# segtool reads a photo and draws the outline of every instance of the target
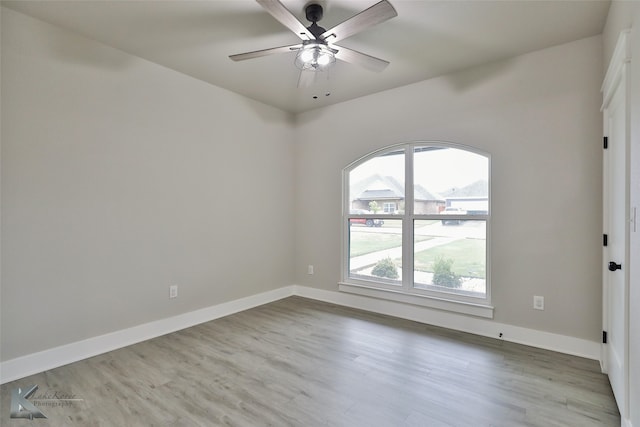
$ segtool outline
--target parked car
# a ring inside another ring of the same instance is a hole
[[[383,219],[374,218],[376,219],[370,218],[350,218],[350,225],[357,224],[362,224],[368,227],[381,227],[384,223]],[[351,210],[351,214],[368,215],[372,213],[372,212],[362,209]]]
[[[468,212],[460,208],[454,207],[446,207],[444,211],[441,212],[441,214],[446,215],[466,215],[467,213]],[[463,222],[463,220],[457,219],[447,220],[449,219],[443,219],[442,221],[442,225],[451,224],[455,224],[457,225]]]

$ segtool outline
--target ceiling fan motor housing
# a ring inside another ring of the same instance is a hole
[[[323,9],[321,5],[312,3],[312,4],[307,5],[305,9],[306,19],[311,22],[315,23],[321,20],[323,16]]]

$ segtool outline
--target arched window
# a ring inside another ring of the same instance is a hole
[[[439,142],[419,142],[392,146],[372,153],[348,166],[343,172],[343,274],[340,290],[462,312],[491,318],[493,311],[490,302],[488,237],[490,228],[490,159],[487,154],[465,146]]]

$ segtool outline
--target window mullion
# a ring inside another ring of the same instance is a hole
[[[403,218],[402,254],[402,282],[404,290],[410,290],[413,285],[413,253],[414,227],[413,223],[414,207],[413,158],[414,150],[413,145],[409,145],[405,150],[405,202]]]

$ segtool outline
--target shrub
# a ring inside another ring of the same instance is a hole
[[[393,279],[398,279],[399,277],[398,271],[396,266],[390,257],[381,260],[373,267],[372,274],[379,277],[383,277]]]
[[[451,288],[457,288],[461,286],[461,278],[452,271],[453,259],[446,259],[442,257],[438,257],[435,261],[433,267],[433,284],[439,286]]]

